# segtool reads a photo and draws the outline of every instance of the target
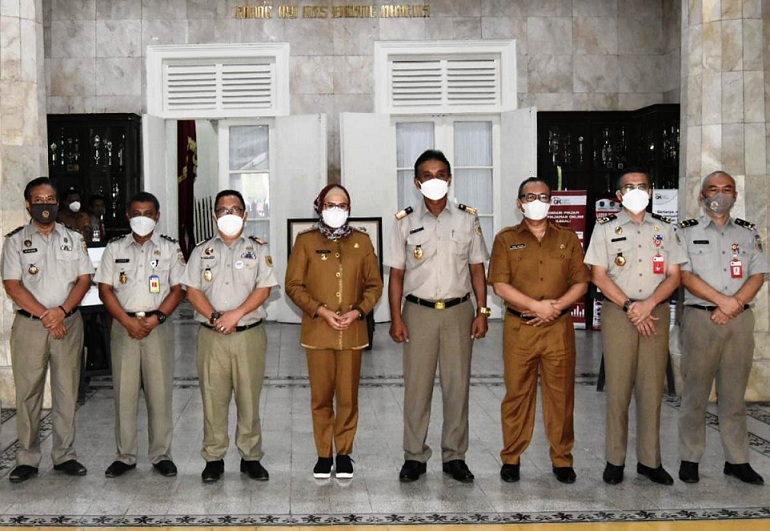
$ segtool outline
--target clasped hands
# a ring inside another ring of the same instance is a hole
[[[716,309],[712,312],[711,317],[712,322],[721,325],[726,323],[744,311],[744,303],[735,296],[723,296],[719,302]]]
[[[159,323],[157,316],[153,315],[148,316],[146,315],[138,315],[133,317],[129,317],[126,322],[122,323],[131,338],[136,339],[145,339]]]
[[[359,318],[359,311],[354,309],[342,314],[338,314],[324,306],[322,306],[316,311],[317,315],[323,319],[329,326],[335,330],[342,331],[347,330],[352,324],[355,321]]]
[[[67,334],[67,330],[64,321],[66,314],[61,305],[53,308],[48,308],[40,317],[40,319],[46,329],[50,332],[54,339],[63,339]]]
[[[527,325],[535,327],[552,322],[560,316],[564,308],[562,306],[561,300],[557,299],[543,299],[545,300],[536,301],[528,311],[522,313],[523,317],[535,316],[533,318],[525,321]]]

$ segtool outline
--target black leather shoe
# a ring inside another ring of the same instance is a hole
[[[128,471],[136,468],[136,464],[127,464],[121,461],[116,460],[107,468],[105,472],[105,476],[111,478],[119,477]]]
[[[338,454],[336,458],[335,465],[335,474],[336,478],[343,479],[350,479],[354,476],[353,461],[349,455]]]
[[[673,485],[673,479],[661,465],[656,468],[652,468],[639,463],[637,465],[637,473],[641,475],[645,476],[654,482],[663,485]]]
[[[326,479],[330,478],[333,466],[334,460],[332,457],[319,457],[315,466],[313,470],[313,477],[317,479]]]
[[[177,474],[177,468],[173,461],[166,459],[168,460],[162,460],[157,463],[153,463],[154,469],[159,472],[162,476],[167,477],[175,477]]]
[[[573,484],[576,480],[576,474],[573,467],[559,467],[553,466],[552,469],[554,474],[559,482],[567,484]]]
[[[54,470],[59,471],[71,476],[84,476],[88,473],[86,467],[73,458],[69,460],[54,466]]]
[[[38,468],[28,465],[17,465],[12,471],[9,476],[10,482],[15,483],[20,483],[25,481],[29,479],[38,473]]]
[[[500,475],[502,480],[506,482],[518,482],[520,478],[520,464],[503,464],[500,471]]]
[[[608,484],[613,485],[619,484],[623,481],[624,477],[624,465],[614,465],[608,462],[604,470],[603,475],[603,481]]]
[[[224,460],[208,461],[201,475],[203,483],[212,483],[218,481],[222,476],[224,472]]]
[[[248,474],[249,478],[259,481],[265,481],[269,480],[269,472],[261,465],[259,461],[241,459],[240,468],[240,472]]]
[[[454,460],[443,463],[443,471],[445,474],[450,475],[453,479],[463,483],[472,483],[475,478],[467,466],[464,460]]]
[[[699,481],[698,463],[686,461],[682,461],[680,465],[679,471],[678,475],[680,480],[684,482],[689,484],[698,483]]]
[[[419,479],[420,475],[425,473],[427,468],[426,463],[413,460],[406,460],[401,469],[399,476],[399,480],[402,482],[412,482]]]
[[[749,463],[733,464],[725,462],[724,469],[724,474],[735,477],[745,483],[756,485],[760,485],[764,484],[764,479],[751,467]]]

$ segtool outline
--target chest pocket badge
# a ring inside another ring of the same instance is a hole
[[[420,260],[422,260],[423,256],[424,256],[423,251],[421,247],[422,246],[418,244],[414,250],[413,254],[414,254],[415,259]]]

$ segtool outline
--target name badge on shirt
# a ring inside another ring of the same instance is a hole
[[[664,256],[657,254],[659,255],[654,255],[652,260],[653,264],[653,274],[665,274],[665,260]]]
[[[160,293],[160,279],[158,275],[152,274],[149,278],[149,292],[153,294]]]
[[[741,260],[737,258],[733,258],[730,262],[730,266],[731,278],[737,279],[743,278],[743,269]]]

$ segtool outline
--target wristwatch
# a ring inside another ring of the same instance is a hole
[[[167,319],[167,315],[159,310],[155,310],[155,314],[158,318],[159,324],[163,324],[166,320]]]
[[[624,312],[628,312],[629,309],[631,305],[632,305],[634,301],[630,299],[627,299],[623,304],[622,309]]]
[[[487,316],[491,315],[491,308],[482,306],[480,307],[478,307],[478,313],[483,315],[487,315]]]
[[[209,322],[211,325],[214,325],[214,322],[221,317],[222,312],[217,311],[213,311],[210,317]]]

